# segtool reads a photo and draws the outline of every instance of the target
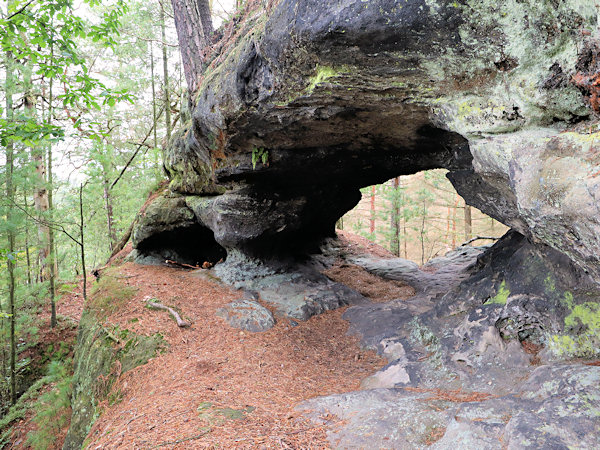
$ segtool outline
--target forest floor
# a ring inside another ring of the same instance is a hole
[[[145,364],[120,376],[108,396],[113,403],[103,405],[104,411],[94,425],[88,437],[89,448],[147,449],[154,448],[327,448],[326,427],[335,427],[340,420],[327,416],[325,426],[317,426],[302,419],[293,408],[300,402],[318,396],[359,390],[361,380],[383,367],[387,362],[373,352],[361,349],[358,338],[347,334],[348,324],[342,317],[346,307],[298,323],[279,316],[275,328],[263,333],[251,333],[232,328],[215,315],[217,309],[242,296],[241,292],[229,288],[211,279],[210,271],[195,271],[159,266],[143,266],[126,262],[116,275],[121,282],[136,289],[136,296],[108,318],[108,322],[144,335],[161,333],[169,348]],[[410,297],[414,292],[411,288],[373,276],[355,266],[342,263],[333,267],[328,275],[355,288],[375,301]],[[346,253],[393,257],[386,250],[350,233],[343,233],[341,238]],[[150,310],[145,306],[148,299],[155,299],[178,310],[193,325],[189,328],[179,328],[167,312]],[[78,321],[83,307],[81,296],[74,293],[61,299],[58,312]]]

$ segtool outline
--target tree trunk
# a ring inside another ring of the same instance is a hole
[[[31,259],[29,245],[29,220],[25,216],[25,246],[27,269],[27,273],[28,285],[31,286],[32,284],[32,278]],[[28,203],[27,195],[25,191],[23,192],[24,207],[27,211],[29,206]]]
[[[472,236],[472,217],[471,212],[472,214],[471,208],[470,206],[465,204],[464,214],[465,224],[465,242],[470,240]]]
[[[153,44],[154,43],[150,42],[150,55],[151,63],[152,97],[153,113],[154,147],[155,150],[158,146],[157,135],[157,122],[156,99],[155,76],[154,67]]]
[[[54,231],[52,227],[48,227],[48,247],[49,251],[48,255],[49,277],[49,293],[51,309],[51,314],[50,325],[52,329],[57,325],[56,308],[55,295],[56,297],[55,286],[55,282],[57,274],[57,270],[55,254],[55,246]],[[47,168],[48,216],[48,220],[51,224],[53,220],[53,183],[52,160],[52,144],[49,142],[47,149]],[[51,77],[49,85],[49,105],[48,124],[51,125],[53,112],[52,108],[53,98],[53,80]]]
[[[206,0],[197,0],[198,9],[200,18],[202,24],[204,35],[207,41],[209,40],[208,38],[213,32],[213,26],[209,2]]]
[[[49,208],[49,204],[46,174],[46,164],[44,150],[42,146],[33,146],[31,149],[32,159],[34,163],[37,177],[37,184],[34,190],[34,203],[35,209],[39,218],[38,223],[38,229],[39,249],[38,253],[39,269],[39,275],[38,277],[40,282],[48,281],[50,277],[50,269],[48,259],[50,255],[50,230],[47,224],[47,212]],[[28,62],[24,68],[23,74],[24,96],[24,102],[25,114],[34,121],[36,117],[35,104],[35,96],[33,92],[32,77],[32,62]]]
[[[370,234],[373,235],[375,231],[375,207],[376,189],[374,185],[371,187],[370,206]]]
[[[425,265],[425,236],[426,232],[425,227],[426,223],[427,209],[426,201],[423,201],[422,219],[420,231],[421,254],[421,265]]]
[[[199,86],[199,80],[202,73],[202,64],[204,60],[205,50],[209,42],[208,38],[212,30],[212,21],[210,16],[208,0],[171,0],[174,13],[175,24],[177,32],[184,69],[185,76],[190,94],[195,93]],[[194,95],[190,95],[191,100]]]
[[[5,146],[6,154],[6,168],[5,172],[6,182],[6,191],[7,209],[6,215],[8,246],[8,255],[7,259],[8,279],[9,310],[10,318],[10,396],[13,406],[16,402],[16,349],[15,326],[16,322],[15,309],[15,265],[16,259],[15,255],[16,249],[15,243],[16,239],[13,221],[14,221],[14,211],[15,195],[13,182],[14,160],[14,148],[13,143],[9,140]],[[6,69],[6,82],[5,86],[6,94],[6,116],[8,121],[13,121],[13,105],[12,96],[14,88],[14,79],[12,70],[13,60],[11,52],[7,52]]]
[[[105,171],[103,184],[104,186],[104,194],[105,204],[107,216],[107,225],[109,240],[109,246],[112,254],[116,241],[116,234],[114,228],[114,218],[113,209],[109,186],[108,174]]]
[[[392,235],[390,245],[390,249],[393,254],[400,257],[400,197],[400,179],[401,178],[397,177],[392,180],[393,193],[392,196],[391,221]]]
[[[81,259],[83,279],[83,296],[84,300],[87,300],[87,277],[85,257],[84,236],[84,226],[83,203],[83,185],[80,185],[79,194],[79,199],[80,221],[79,225],[80,231],[80,240],[79,244],[81,253]]]
[[[456,194],[456,198],[453,211],[452,226],[452,249],[456,248],[457,229],[456,225],[457,221],[457,210],[460,199],[461,198],[457,195]]]
[[[164,91],[165,113],[167,144],[171,136],[171,110],[170,89],[169,85],[168,62],[166,39],[165,12],[164,14],[164,3],[161,3],[160,14],[160,20],[162,39],[163,68],[164,84]]]

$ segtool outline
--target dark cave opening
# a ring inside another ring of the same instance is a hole
[[[208,263],[212,266],[220,261],[225,260],[227,256],[226,250],[216,242],[213,231],[199,224],[195,224],[190,226],[177,228],[156,234],[143,241],[138,247],[138,252],[144,256],[154,258],[164,262],[167,260],[174,261],[178,263],[191,265],[201,267],[204,263]]]

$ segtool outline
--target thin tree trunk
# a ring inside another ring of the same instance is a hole
[[[25,246],[27,269],[27,273],[28,285],[31,286],[32,284],[32,280],[31,259],[29,245],[29,221],[26,215],[25,220]],[[23,191],[24,207],[27,211],[28,208],[28,203],[26,191]]]
[[[16,322],[15,307],[15,249],[15,232],[13,227],[14,215],[13,216],[15,198],[13,181],[14,161],[14,147],[12,142],[8,141],[5,147],[6,151],[6,195],[8,204],[6,216],[8,243],[8,256],[7,260],[8,278],[9,309],[10,319],[10,395],[11,403],[14,405],[17,399],[16,384],[16,347],[15,326]],[[5,97],[6,95],[6,114],[8,122],[13,120],[13,102],[12,97],[14,88],[13,67],[13,59],[11,53],[7,51]]]
[[[153,118],[154,142],[154,149],[158,148],[157,133],[157,122],[156,99],[155,77],[154,68],[153,44],[151,40],[150,44],[151,62],[151,69],[152,91]]]
[[[170,89],[169,85],[168,62],[166,39],[165,12],[164,14],[164,3],[161,3],[160,14],[160,21],[162,40],[163,67],[164,85],[165,118],[166,128],[167,144],[171,136],[171,112]]]
[[[404,237],[403,241],[404,253],[404,258],[407,259],[408,259],[408,252],[407,247],[408,237],[406,225],[406,220],[404,217],[403,224],[403,231]]]
[[[373,185],[371,189],[370,204],[370,234],[373,235],[375,231],[375,198],[376,194],[375,190],[375,186]]]
[[[465,204],[464,212],[465,226],[465,242],[471,239],[472,235],[472,217],[471,212],[472,214],[471,208],[470,206]]]
[[[392,236],[390,246],[391,251],[395,256],[400,256],[400,197],[399,199],[400,191],[400,179],[401,178],[397,177],[392,180],[393,193],[392,198],[392,209],[391,220]]]
[[[84,226],[83,203],[83,184],[81,184],[79,191],[79,198],[80,220],[79,226],[80,230],[80,244],[81,258],[83,278],[83,294],[84,300],[87,300],[87,275],[85,259],[84,233]]]
[[[50,327],[54,328],[57,324],[55,296],[56,298],[55,283],[57,272],[55,253],[55,242],[54,231],[52,227],[48,227],[48,244],[49,252],[48,256],[49,274],[51,314]],[[48,142],[47,153],[47,160],[48,212],[48,222],[53,223],[53,183],[52,160],[52,144]],[[53,80],[51,77],[49,84],[49,100],[48,125],[52,124],[53,104]],[[53,48],[51,52],[53,55]]]
[[[116,236],[114,228],[114,222],[113,209],[112,202],[110,194],[109,182],[107,173],[104,171],[103,183],[104,189],[104,194],[105,204],[107,216],[107,224],[109,240],[109,246],[112,254],[116,241]]]
[[[457,219],[457,213],[458,205],[460,198],[457,194],[457,197],[454,206],[452,222],[452,249],[456,248],[457,229],[456,225]]]
[[[422,221],[420,233],[421,249],[421,265],[424,265],[425,261],[425,231],[426,215],[427,211],[426,207],[426,203],[424,200],[423,202]]]
[[[35,165],[37,180],[37,185],[34,190],[34,204],[39,218],[38,225],[39,250],[38,254],[39,266],[39,281],[42,282],[49,280],[50,276],[49,257],[51,252],[50,245],[50,230],[47,224],[46,215],[49,208],[48,190],[47,187],[45,154],[43,146],[31,147],[32,157]],[[36,115],[35,106],[35,97],[33,92],[32,77],[32,62],[28,62],[24,69],[23,83],[24,87],[24,105],[26,114],[30,119],[35,119]]]

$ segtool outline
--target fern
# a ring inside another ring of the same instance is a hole
[[[262,148],[258,148],[254,147],[252,151],[252,166],[254,171],[259,160],[263,165],[268,166],[269,154],[268,150],[265,149],[261,147]]]

